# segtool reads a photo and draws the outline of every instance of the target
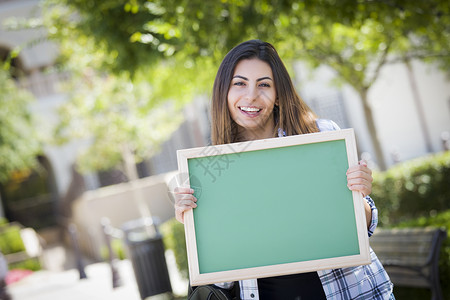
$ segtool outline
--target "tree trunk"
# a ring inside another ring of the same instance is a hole
[[[375,154],[376,161],[381,171],[383,171],[387,168],[383,152],[377,135],[377,131],[373,117],[372,110],[368,103],[367,95],[368,89],[358,91],[360,95],[363,105],[364,110],[364,114],[368,128],[371,140]]]
[[[124,162],[125,171],[128,178],[132,193],[133,199],[138,209],[141,218],[146,219],[152,219],[152,215],[148,206],[145,202],[144,196],[142,192],[142,188],[136,183],[139,178],[136,166],[136,162],[133,154],[129,146],[125,144],[122,150],[122,155]],[[147,225],[146,229],[147,233],[151,236],[153,236],[155,232],[156,228],[149,228]]]
[[[418,115],[420,125],[425,142],[427,152],[429,153],[433,152],[431,138],[428,131],[427,124],[425,116],[424,111],[418,90],[416,81],[414,75],[413,69],[410,61],[405,58],[405,64],[407,68],[408,72],[408,77],[412,92],[414,101]]]

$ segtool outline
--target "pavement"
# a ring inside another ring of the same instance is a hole
[[[113,300],[117,299],[136,300],[141,300],[137,284],[134,275],[132,266],[129,260],[118,261],[117,266],[119,276],[122,284],[118,288],[113,288],[111,267],[109,263],[88,263],[84,268],[87,278],[80,279],[79,271],[74,267],[69,266],[73,260],[70,251],[58,245],[45,250],[43,256],[45,261],[47,261],[45,270],[38,271],[31,274],[18,281],[8,285],[8,292],[12,296],[12,300],[80,300]],[[173,253],[166,251],[166,258],[172,287],[174,296],[181,300],[187,291],[187,281],[180,276],[176,267]],[[172,295],[162,294],[146,298],[146,300],[164,300],[173,299]]]

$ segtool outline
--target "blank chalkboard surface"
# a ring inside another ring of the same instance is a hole
[[[346,172],[350,165],[358,164],[353,129],[311,134],[183,150],[178,151],[179,170],[185,175],[185,184],[195,190],[198,207],[185,213],[185,224],[191,285],[195,285],[252,278],[283,275],[325,269],[365,264],[370,263],[367,233],[362,196],[358,193],[352,193],[347,187]]]

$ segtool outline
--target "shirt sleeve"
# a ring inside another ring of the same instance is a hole
[[[372,236],[377,226],[378,222],[378,211],[373,200],[370,196],[366,196],[364,199],[366,200],[369,205],[371,209],[371,213],[372,217],[370,225],[368,229],[368,233],[369,237]]]
[[[321,132],[324,131],[331,131],[340,130],[340,128],[334,121],[326,119],[316,119],[316,124],[318,128]]]

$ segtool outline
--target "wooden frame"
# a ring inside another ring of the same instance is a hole
[[[354,133],[353,129],[334,131],[180,150],[177,153],[179,170],[182,180],[181,186],[194,188],[198,207],[185,213],[185,228],[190,279],[192,285],[197,285],[283,275],[361,265],[370,263],[368,236],[362,195],[347,188],[346,171],[349,167],[358,163]]]

